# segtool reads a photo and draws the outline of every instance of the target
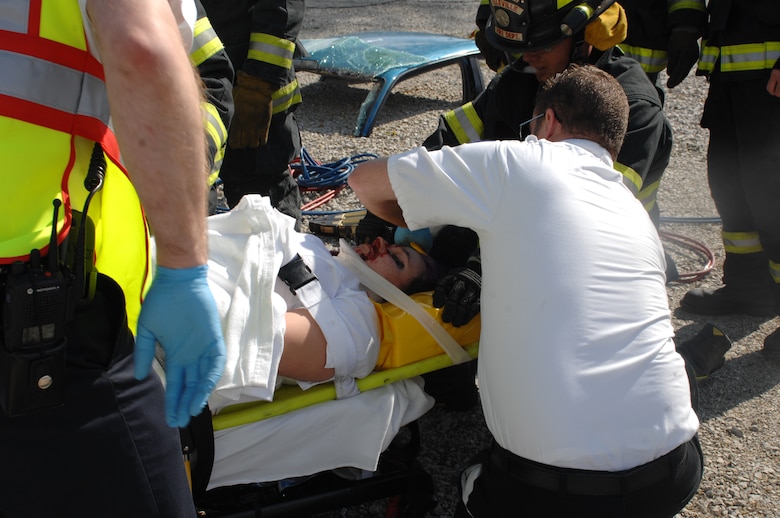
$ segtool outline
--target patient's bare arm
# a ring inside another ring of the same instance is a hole
[[[325,368],[327,341],[321,329],[308,310],[304,308],[287,311],[285,318],[286,322],[286,329],[284,337],[284,348],[280,362],[278,373],[279,375],[297,380],[315,382],[328,380],[334,376],[336,370],[332,368]]]

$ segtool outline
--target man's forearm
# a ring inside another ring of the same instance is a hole
[[[406,227],[406,223],[388,177],[387,158],[364,162],[355,169],[348,179],[348,183],[368,211],[387,221],[399,226]]]
[[[89,0],[88,10],[97,38],[105,73],[113,124],[120,146],[123,159],[156,237],[158,265],[182,269],[206,263],[207,256],[205,217],[191,217],[206,214],[206,145],[199,102],[201,91],[167,0]]]

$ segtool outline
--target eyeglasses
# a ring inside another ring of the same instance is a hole
[[[530,124],[535,121],[543,117],[544,117],[545,113],[543,112],[527,120],[519,125],[519,133],[521,137],[527,136],[530,132]]]

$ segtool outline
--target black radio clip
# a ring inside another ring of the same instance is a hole
[[[0,336],[0,406],[9,418],[63,405],[65,395],[65,357],[67,341],[65,328],[72,319],[78,306],[88,304],[91,298],[96,272],[92,271],[92,260],[94,229],[87,215],[90,199],[102,188],[106,164],[101,146],[96,142],[85,184],[89,192],[82,214],[72,211],[74,221],[68,236],[64,265],[60,261],[57,227],[59,209],[62,203],[58,198],[54,200],[52,231],[47,256],[42,259],[40,250],[33,249],[27,262],[17,261],[0,271],[0,291],[2,295],[0,317],[2,332]],[[72,239],[74,231],[77,235],[75,245]]]
[[[67,341],[65,337],[65,326],[72,316],[71,282],[60,269],[57,255],[56,228],[57,216],[60,200],[55,200],[53,238],[45,264],[38,249],[31,250],[29,262],[16,261],[8,268],[3,277],[4,293],[2,304],[2,340],[0,350],[0,404],[7,415],[11,417],[61,405],[64,401],[65,348]]]

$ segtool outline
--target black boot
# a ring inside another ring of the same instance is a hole
[[[478,390],[475,381],[477,365],[477,359],[424,374],[425,383],[424,390],[435,399],[437,404],[442,404],[447,411],[468,411],[475,407],[479,402]]]
[[[709,322],[696,336],[677,347],[678,352],[693,370],[697,381],[705,379],[713,372],[721,368],[725,362],[725,354],[732,346],[731,340],[718,328]]]
[[[693,314],[710,315],[743,314],[760,317],[770,317],[775,315],[775,303],[772,280],[768,268],[768,261],[764,252],[748,254],[737,254],[727,253],[724,265],[723,287],[713,290],[702,288],[695,288],[687,292],[681,301],[680,308]]]
[[[766,356],[772,358],[780,359],[780,328],[779,328],[765,338],[762,351],[761,352]],[[775,308],[776,314],[780,315],[780,284],[775,283],[774,288],[776,303]]]
[[[780,327],[772,333],[766,337],[764,341],[763,348],[761,351],[764,355],[770,358],[776,359],[780,359]]]

